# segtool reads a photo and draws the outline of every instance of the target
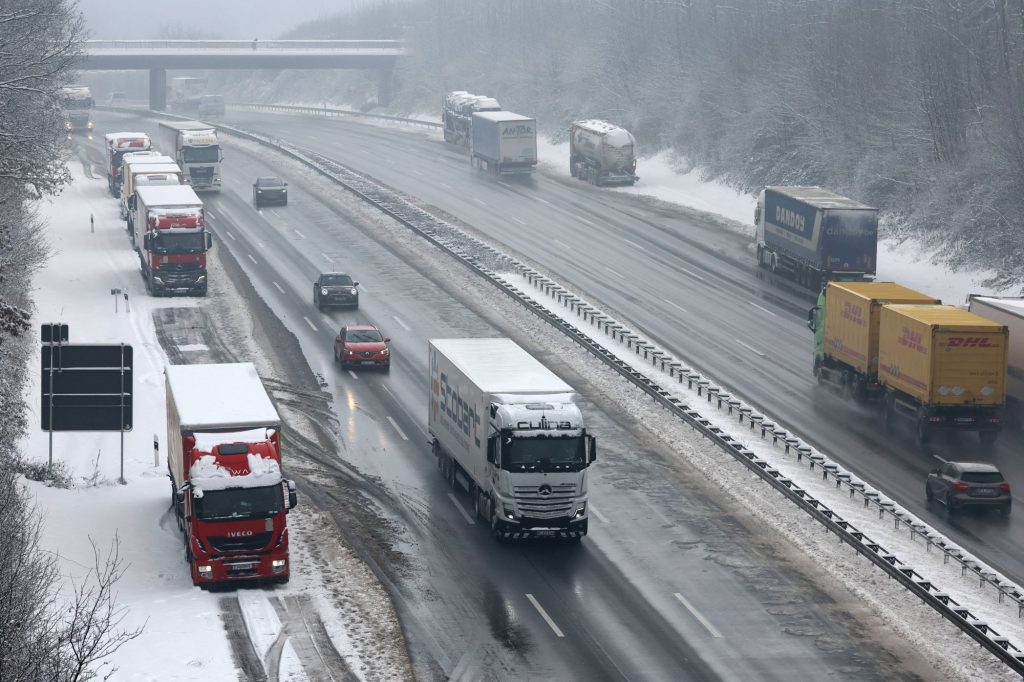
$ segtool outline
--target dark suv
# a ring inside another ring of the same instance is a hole
[[[276,177],[259,177],[253,185],[253,198],[254,206],[258,209],[266,205],[277,205],[286,206],[288,202],[287,185],[284,181]]]
[[[349,274],[336,273],[322,273],[314,283],[314,290],[313,301],[319,310],[323,310],[329,307],[343,306],[357,309],[359,304],[358,282],[353,281]]]
[[[945,504],[950,513],[968,506],[997,507],[1004,516],[1009,515],[1012,502],[1010,486],[996,467],[990,464],[981,462],[946,462],[939,468],[930,473],[926,482],[926,497],[928,501],[937,500]]]

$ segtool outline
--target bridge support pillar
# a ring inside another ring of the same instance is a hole
[[[387,106],[391,103],[394,92],[394,77],[393,75],[394,69],[391,67],[379,69],[378,76],[378,89],[377,98],[378,106]]]
[[[149,109],[157,111],[165,111],[167,107],[167,77],[165,69],[151,69],[149,73]]]

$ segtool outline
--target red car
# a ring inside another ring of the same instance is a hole
[[[334,358],[344,368],[358,366],[377,367],[389,372],[390,367],[390,338],[385,338],[377,327],[373,325],[348,325],[341,328],[334,344]]]

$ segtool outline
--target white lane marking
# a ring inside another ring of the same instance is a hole
[[[272,283],[278,290],[281,294],[285,294],[285,291],[276,281],[272,281]]]
[[[413,169],[411,169],[411,171],[414,175],[418,176],[422,176],[423,174],[417,170]]]
[[[681,271],[702,282],[708,281],[701,276],[691,271],[681,267],[676,266],[676,268]]]
[[[694,607],[689,603],[681,593],[676,592],[674,595],[677,599],[709,632],[714,638],[722,638],[720,631],[711,623]]]
[[[359,285],[359,286],[362,291],[366,293],[369,293],[369,289],[367,288],[362,284]]]
[[[595,224],[591,221],[581,216],[575,216],[576,218],[582,222],[591,226],[595,226]]]
[[[208,210],[204,211],[206,218],[207,216],[210,220],[215,218],[214,214],[211,211]]]
[[[258,263],[254,257],[250,254],[247,254],[247,257],[256,265],[258,265]]]
[[[349,375],[354,379],[358,379],[358,375],[353,371],[352,370],[348,370]]]
[[[321,256],[329,263],[333,263],[333,261],[330,256],[329,256],[325,253],[321,252]]]
[[[607,266],[603,266],[606,270],[615,276],[621,279],[624,279],[624,276],[611,268]]]
[[[536,200],[549,206],[553,205],[552,204],[546,200],[542,198],[538,197],[535,197]]]
[[[564,248],[568,249],[572,248],[566,243],[556,238],[552,238],[552,241],[560,246]]]
[[[774,316],[778,316],[774,312],[755,303],[747,301],[750,305],[768,314]]]
[[[932,456],[936,459],[943,463],[947,463],[947,460],[942,457],[938,455],[933,454]]]
[[[589,513],[593,515],[602,523],[608,524],[607,519],[595,508],[591,505],[589,508]]]
[[[408,441],[409,439],[394,419],[390,416],[386,416],[387,421],[391,424],[398,434],[404,441]]]
[[[631,241],[627,239],[622,239],[622,241],[631,246],[641,251],[647,252],[647,249],[641,245]]]
[[[766,354],[751,346],[738,339],[735,339],[736,343],[753,352],[759,356],[765,359]]]
[[[498,184],[501,186],[511,190],[512,188],[510,185],[504,182],[499,181]]]
[[[516,222],[520,224],[525,226],[527,223],[524,221],[512,215],[511,219]]]
[[[404,329],[408,332],[412,329],[406,325],[401,319],[396,316],[392,315],[393,319]]]
[[[297,230],[293,230],[296,235],[301,239],[306,239],[306,238],[304,234]]]
[[[307,317],[304,316],[303,318],[313,331],[317,333],[318,329],[314,323]]]
[[[664,302],[676,308],[685,314],[689,312],[684,308],[678,304],[666,298],[661,298]]]
[[[446,183],[442,182],[440,182],[439,185],[444,188],[449,190],[452,189],[451,186]]]
[[[265,248],[262,242],[258,240],[256,240],[256,242],[260,249]]]
[[[475,525],[475,521],[470,515],[462,506],[458,501],[454,494],[448,493],[449,498],[469,525]]]
[[[480,199],[476,197],[473,197],[473,200],[485,207],[489,206],[488,205],[487,203]]]
[[[553,631],[557,637],[564,638],[564,634],[553,620],[547,613],[532,594],[526,593],[527,598],[542,617]]]
[[[235,240],[235,238],[231,233],[230,231],[225,231],[226,235],[233,240]]]

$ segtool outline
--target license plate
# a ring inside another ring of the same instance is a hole
[[[974,491],[976,495],[983,496],[993,496],[997,494],[997,492],[995,489],[987,488],[979,488]]]
[[[372,365],[377,364],[373,361],[362,361],[361,364],[364,365]]]
[[[234,563],[230,565],[231,569],[236,570],[249,570],[253,569],[256,565],[256,563],[250,563]]]
[[[955,419],[956,423],[974,423],[975,419],[971,417],[959,417]]]

